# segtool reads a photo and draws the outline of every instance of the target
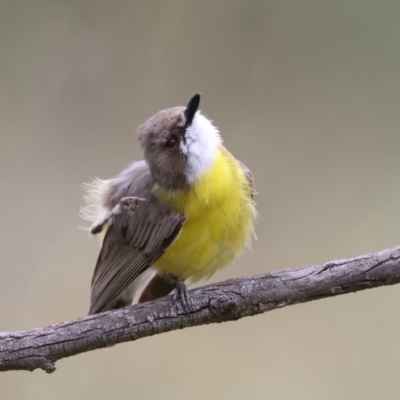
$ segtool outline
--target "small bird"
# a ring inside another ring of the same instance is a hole
[[[188,299],[185,281],[189,279],[193,282],[212,276],[216,270],[230,264],[249,242],[253,232],[256,215],[253,178],[249,169],[234,157],[223,145],[218,129],[198,110],[201,94],[195,94],[186,107],[175,107],[161,110],[138,128],[138,139],[144,151],[144,160],[132,163],[118,175],[108,180],[96,179],[85,185],[85,203],[81,215],[92,223],[91,234],[104,233],[104,238],[92,279],[91,303],[89,315],[130,305],[136,292],[142,285],[146,285],[138,302],[148,301],[167,295],[175,290],[174,298],[186,303]]]

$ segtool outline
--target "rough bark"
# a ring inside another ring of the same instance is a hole
[[[286,306],[376,287],[400,283],[400,246],[359,257],[329,262],[321,265],[287,269],[259,276],[244,277],[202,287],[189,291],[191,303],[189,309],[184,309],[180,302],[173,302],[171,296],[154,301],[90,316],[48,327],[24,331],[0,334],[0,371],[15,370],[32,370],[40,368],[51,374],[55,369],[55,362],[59,359],[84,352],[173,330],[213,323],[236,320],[246,316],[251,316]]]

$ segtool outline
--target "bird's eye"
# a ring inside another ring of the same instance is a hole
[[[167,149],[171,149],[175,148],[175,147],[177,144],[177,140],[173,138],[167,140],[165,145]]]

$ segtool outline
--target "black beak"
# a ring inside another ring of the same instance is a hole
[[[185,129],[191,125],[193,121],[194,116],[198,108],[200,101],[200,93],[196,93],[191,99],[188,104],[184,113],[186,119],[185,128]]]

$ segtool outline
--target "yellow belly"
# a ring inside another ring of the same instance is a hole
[[[170,207],[184,214],[186,221],[178,238],[175,242],[154,265],[160,272],[172,274],[182,279],[190,278],[194,281],[211,276],[216,270],[230,264],[243,249],[250,235],[253,231],[253,224],[256,213],[251,194],[251,189],[243,170],[233,157],[224,147],[220,146],[213,166],[200,177],[194,187],[187,190],[169,191],[159,188],[155,189],[155,193],[159,199]]]

